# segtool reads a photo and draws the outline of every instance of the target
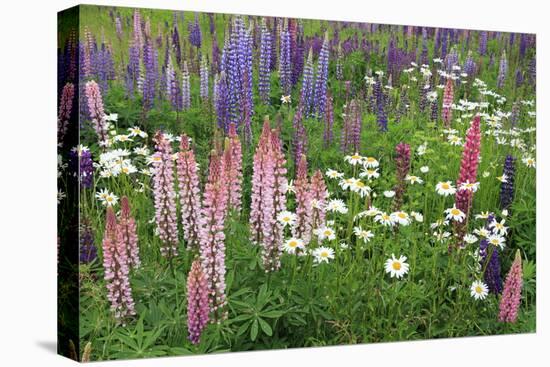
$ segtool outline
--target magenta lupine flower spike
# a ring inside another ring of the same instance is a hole
[[[250,219],[249,218],[251,241],[256,244],[260,244],[262,241],[263,215],[262,200],[265,196],[263,192],[265,188],[263,187],[265,179],[266,171],[265,163],[266,157],[269,153],[269,146],[271,138],[271,132],[269,118],[266,116],[263,127],[253,159],[253,164],[252,185]]]
[[[201,232],[200,257],[203,268],[207,279],[209,294],[209,303],[212,321],[217,322],[227,317],[227,312],[223,310],[226,304],[225,289],[225,275],[226,271],[225,264],[224,223],[227,199],[227,192],[221,170],[221,158],[214,149],[211,153],[208,180],[204,192],[203,204],[204,222]]]
[[[311,218],[312,228],[315,229],[325,226],[325,210],[327,202],[328,197],[328,193],[326,185],[322,174],[320,170],[316,170],[311,179],[311,191],[312,205]]]
[[[189,340],[194,344],[198,344],[200,341],[200,337],[208,322],[209,309],[208,296],[208,287],[207,280],[201,265],[201,263],[198,259],[193,261],[187,280],[187,324],[189,336]]]
[[[453,80],[449,77],[447,80],[444,90],[442,109],[442,119],[444,123],[445,127],[449,128],[451,126],[452,114],[452,106],[454,95],[453,84]]]
[[[153,158],[153,167],[154,171],[153,178],[153,186],[156,214],[156,220],[159,236],[162,242],[161,249],[161,254],[168,257],[177,256],[178,235],[176,207],[176,197],[174,187],[174,164],[172,158],[172,149],[169,142],[160,131],[155,135],[156,148],[157,150]]]
[[[522,274],[522,261],[520,251],[517,249],[515,259],[510,269],[505,281],[503,293],[500,303],[499,309],[500,309],[498,317],[499,321],[513,323],[516,321],[521,300],[521,291],[523,283]]]
[[[468,189],[460,189],[461,185],[465,183],[470,183],[472,184],[476,182],[481,142],[480,121],[480,116],[475,116],[466,134],[466,140],[463,151],[460,169],[459,177],[457,181],[457,185],[459,188],[456,194],[456,207],[466,214],[466,218],[461,222],[455,222],[455,229],[461,242],[464,235],[465,229],[473,199],[473,191]]]
[[[182,135],[180,142],[180,151],[177,158],[177,168],[179,192],[182,217],[182,225],[184,233],[184,239],[186,240],[188,249],[198,249],[200,242],[200,233],[203,222],[198,173],[198,169],[193,150],[189,147],[189,139],[186,135]]]
[[[402,142],[396,146],[396,170],[397,182],[394,190],[395,194],[393,205],[393,210],[399,210],[403,204],[404,194],[406,189],[406,185],[405,178],[409,172],[410,168],[410,145]]]
[[[476,182],[479,159],[481,141],[480,122],[480,116],[475,116],[466,134],[466,141],[464,147],[461,161],[460,172],[457,182],[458,186],[467,182],[472,183]],[[458,190],[456,197],[456,203],[458,208],[467,214],[471,205],[471,201],[473,194],[473,192],[469,190]]]
[[[115,214],[110,206],[107,210],[105,232],[103,240],[103,256],[104,278],[108,292],[107,297],[111,304],[111,308],[118,323],[124,324],[124,320],[128,317],[136,314],[130,285],[128,276],[129,270],[127,252],[124,242],[119,240],[119,230]]]
[[[92,80],[85,84],[85,93],[90,117],[92,120],[92,124],[98,136],[100,146],[105,147],[107,144],[107,126],[102,98],[99,86],[96,82]]]
[[[66,83],[62,90],[60,103],[58,113],[58,147],[62,147],[65,134],[66,134],[71,115],[75,89],[74,88],[74,84],[70,83]]]
[[[230,126],[224,154],[224,159],[222,163],[224,165],[223,169],[225,177],[225,182],[228,188],[228,208],[240,212],[241,208],[242,184],[242,150],[240,141],[236,131],[236,126],[232,122]]]
[[[312,228],[311,223],[311,215],[312,201],[309,181],[307,171],[307,161],[305,155],[301,155],[297,169],[297,174],[295,184],[296,210],[296,223],[293,229],[293,237],[301,239],[306,246],[310,241]]]
[[[119,237],[125,246],[126,248],[128,259],[128,265],[133,268],[138,268],[140,264],[138,241],[135,219],[132,217],[128,197],[124,196],[121,199],[121,211],[119,223]]]

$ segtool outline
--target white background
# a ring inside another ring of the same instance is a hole
[[[36,1],[8,0],[2,2],[0,13],[0,207],[0,366],[64,366],[74,363],[55,355],[56,325],[56,198],[56,12],[77,3],[72,1],[52,0]],[[95,1],[104,5],[118,5],[327,19],[495,30],[537,33],[538,140],[540,145],[537,160],[538,187],[537,306],[537,334],[514,336],[483,337],[282,351],[236,353],[213,356],[186,357],[114,362],[108,365],[127,366],[195,366],[348,365],[390,366],[413,365],[434,366],[547,365],[549,333],[548,300],[548,225],[548,175],[547,166],[549,129],[548,58],[550,22],[543,1],[395,1],[381,0],[369,2],[356,0],[318,1],[293,0],[173,1],[117,1]]]

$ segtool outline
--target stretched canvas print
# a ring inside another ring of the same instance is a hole
[[[536,244],[535,221],[536,187],[536,39],[534,34],[412,26],[82,5],[58,13],[58,201],[59,353],[81,362],[119,359],[536,332]]]

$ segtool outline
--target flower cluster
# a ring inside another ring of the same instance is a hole
[[[194,344],[198,344],[200,341],[200,337],[208,322],[209,313],[208,290],[207,280],[199,260],[194,260],[187,278],[187,324],[189,335],[189,340]]]
[[[188,249],[198,248],[200,241],[200,232],[203,224],[202,219],[202,208],[201,204],[198,171],[198,166],[196,162],[194,153],[189,144],[189,139],[186,135],[182,135],[180,141],[180,150],[177,156],[177,170],[179,191],[182,225],[184,233],[184,239],[186,240]]]
[[[170,257],[177,256],[178,234],[176,208],[176,196],[174,188],[174,164],[172,156],[172,148],[170,143],[163,133],[159,132],[155,135],[156,148],[156,152],[153,158],[153,167],[154,171],[153,180],[153,188],[156,214],[155,215],[159,236],[162,242],[161,253],[163,256]]]
[[[212,322],[218,322],[228,316],[224,308],[226,304],[225,287],[225,275],[226,271],[225,264],[225,241],[224,226],[227,201],[227,192],[223,179],[221,158],[216,150],[212,150],[210,157],[210,161],[208,179],[204,191],[203,203],[204,223],[201,229],[200,240],[200,257],[202,265],[208,285],[209,301]]]

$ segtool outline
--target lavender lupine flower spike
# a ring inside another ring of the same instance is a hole
[[[174,164],[172,158],[172,149],[170,143],[161,132],[157,132],[155,139],[157,151],[153,157],[153,167],[154,171],[153,178],[153,189],[155,202],[156,216],[155,215],[159,236],[162,242],[160,251],[163,256],[170,257],[177,256],[178,234],[174,182]]]
[[[194,344],[198,344],[200,341],[200,337],[208,322],[209,311],[208,294],[208,286],[206,277],[200,261],[198,259],[193,262],[187,280],[187,324],[189,336],[189,340]]]
[[[293,237],[302,239],[302,240],[305,245],[310,244],[312,229],[311,216],[312,200],[309,180],[307,173],[307,163],[306,156],[302,154],[299,161],[297,169],[297,174],[295,183],[296,205],[296,224],[293,228]]]
[[[107,123],[103,105],[102,97],[99,89],[99,85],[94,81],[88,81],[85,86],[85,91],[87,102],[88,109],[90,117],[92,121],[93,126],[98,136],[99,141],[99,145],[103,147],[107,146],[108,141],[107,130]]]
[[[154,47],[150,39],[146,39],[144,47],[143,58],[143,62],[145,69],[145,76],[142,87],[143,101],[143,105],[145,110],[150,110],[153,106],[156,93],[158,74],[158,57],[157,52]]]
[[[209,96],[209,73],[207,61],[205,56],[203,54],[200,70],[200,96],[203,101],[204,101],[208,100]]]
[[[129,269],[127,254],[127,250],[124,243],[119,240],[119,229],[114,211],[112,207],[108,207],[106,217],[106,223],[105,232],[103,240],[103,265],[105,273],[104,276],[108,293],[107,297],[111,304],[111,308],[118,323],[124,324],[126,318],[136,314],[135,310],[131,287],[128,279]]]
[[[271,138],[271,131],[268,117],[266,116],[262,130],[253,159],[253,167],[251,195],[251,203],[249,223],[250,225],[250,238],[253,243],[258,244],[263,242],[263,230],[266,226],[263,223],[265,217],[263,214],[263,204],[262,200],[266,199],[264,184],[266,180],[265,176],[268,174],[266,166],[266,162],[268,158]],[[266,196],[270,200],[271,196]]]
[[[177,158],[177,168],[180,202],[182,217],[182,225],[184,232],[184,237],[187,243],[188,249],[195,249],[199,247],[200,239],[200,233],[203,222],[203,216],[200,198],[200,191],[197,165],[193,151],[189,145],[189,139],[186,135],[182,135],[180,141],[180,151]]]
[[[280,84],[282,91],[283,95],[290,95],[292,86],[291,79],[291,65],[290,34],[289,34],[287,22],[285,20],[285,24],[284,24],[280,34],[280,51],[279,72]]]
[[[141,264],[139,256],[139,252],[137,231],[135,219],[131,215],[129,200],[125,195],[121,199],[121,212],[118,226],[119,232],[119,241],[123,243],[125,246],[127,253],[128,266],[134,268],[138,268]]]
[[[176,73],[172,64],[171,56],[169,56],[166,71],[166,82],[167,92],[173,109],[177,111],[181,111],[183,107],[183,102],[181,90],[179,81],[176,75]]]
[[[270,73],[271,53],[272,41],[271,34],[267,28],[266,23],[264,18],[262,21],[261,39],[260,52],[259,77],[259,83],[258,87],[260,96],[260,98],[264,104],[269,104],[270,92]]]
[[[190,81],[190,77],[188,68],[187,61],[183,61],[182,82],[182,91],[183,109],[186,110],[190,108],[191,106],[191,100]]]
[[[503,172],[503,180],[501,184],[500,197],[500,205],[501,209],[508,209],[513,202],[514,194],[515,167],[515,159],[512,155],[508,155],[505,160]]]
[[[314,110],[316,114],[319,118],[323,116],[325,109],[326,98],[327,90],[328,76],[329,56],[329,45],[328,30],[325,35],[322,47],[319,55],[315,85],[314,106]]]
[[[313,86],[314,80],[313,59],[313,55],[311,47],[308,53],[306,64],[304,68],[303,75],[302,87],[300,100],[300,104],[302,108],[303,113],[306,118],[313,116],[314,112],[314,104],[313,106],[314,98],[314,93]]]
[[[503,88],[507,76],[508,70],[508,61],[507,59],[505,50],[503,50],[502,55],[500,60],[498,77],[497,78],[497,87],[499,88]]]
[[[213,322],[217,322],[227,317],[227,313],[224,309],[226,304],[225,287],[225,275],[226,271],[225,264],[224,223],[226,210],[227,196],[227,192],[222,181],[223,177],[221,170],[221,158],[214,149],[211,153],[208,180],[204,192],[203,204],[204,222],[201,232],[200,257],[203,268],[207,279],[209,294],[209,301],[211,317]]]
[[[333,108],[333,100],[332,96],[329,92],[327,95],[327,99],[325,111],[325,115],[324,142],[326,148],[332,143],[333,137],[334,113]]]
[[[75,92],[74,84],[70,83],[66,83],[62,90],[58,114],[58,147],[62,147],[64,138],[68,128],[68,124],[70,120],[72,112],[73,101]]]
[[[224,132],[228,130],[230,122],[230,116],[229,93],[227,83],[226,75],[225,71],[222,71],[217,78],[215,85],[215,97],[216,113],[217,117],[218,127],[224,129]]]

